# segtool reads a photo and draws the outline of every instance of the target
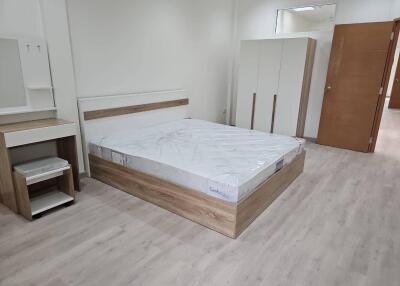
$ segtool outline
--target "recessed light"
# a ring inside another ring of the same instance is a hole
[[[294,8],[293,10],[297,12],[306,11],[310,11],[315,10],[315,7],[313,7],[309,6],[311,7],[306,7]]]

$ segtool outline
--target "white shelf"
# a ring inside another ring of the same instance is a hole
[[[32,216],[36,215],[56,207],[72,201],[74,200],[74,198],[62,192],[58,191],[51,191],[53,192],[46,193],[42,195],[35,197],[31,199],[31,204]]]

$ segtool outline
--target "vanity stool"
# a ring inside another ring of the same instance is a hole
[[[13,172],[17,204],[21,215],[30,221],[35,216],[39,215],[44,212],[58,206],[73,202],[75,198],[75,194],[72,171],[71,167],[67,161],[56,157],[50,157],[14,166],[14,172]],[[29,186],[56,178],[57,178],[57,184],[58,188],[55,190],[47,191],[36,196],[32,196],[30,193]]]

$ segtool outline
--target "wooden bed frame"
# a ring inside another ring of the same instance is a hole
[[[236,238],[292,183],[303,170],[305,158],[305,152],[299,155],[289,164],[272,176],[251,195],[237,204],[224,201],[194,190],[186,188],[156,177],[139,172],[103,159],[93,155],[89,155],[90,165],[92,177],[116,188],[182,216],[232,238]]]
[[[87,165],[90,169],[90,173],[93,178],[140,198],[232,238],[236,238],[299,176],[303,171],[306,154],[304,150],[301,154],[297,155],[293,161],[274,174],[249,196],[238,203],[231,203],[150,175],[137,171],[90,154],[86,154],[88,160]],[[125,105],[120,108],[114,106],[110,108],[98,108],[99,103],[95,101],[80,102],[80,112],[84,143],[88,142],[85,134],[94,139],[94,132],[88,132],[91,127],[87,125],[88,121],[103,119],[110,117],[127,115],[133,113],[144,113],[160,110],[171,113],[173,108],[185,108],[189,103],[188,98],[180,98],[182,94],[172,100],[170,94],[163,101],[130,105]],[[126,120],[137,121],[136,117],[122,119],[121,124]],[[100,124],[92,129],[98,129],[104,124]],[[119,101],[114,97],[113,102]],[[109,100],[102,98],[101,100]]]

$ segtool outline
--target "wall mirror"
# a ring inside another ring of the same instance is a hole
[[[10,110],[27,106],[27,101],[23,76],[22,71],[20,55],[19,50],[18,41],[13,39],[0,39],[0,110]]]
[[[52,84],[47,49],[45,41],[40,39],[32,40],[0,38],[0,115],[4,115],[29,112],[55,110]]]
[[[330,31],[334,30],[336,9],[336,4],[329,4],[327,5],[309,6],[286,9],[279,9],[277,15],[277,19],[276,34],[284,34],[305,32],[326,31]]]

